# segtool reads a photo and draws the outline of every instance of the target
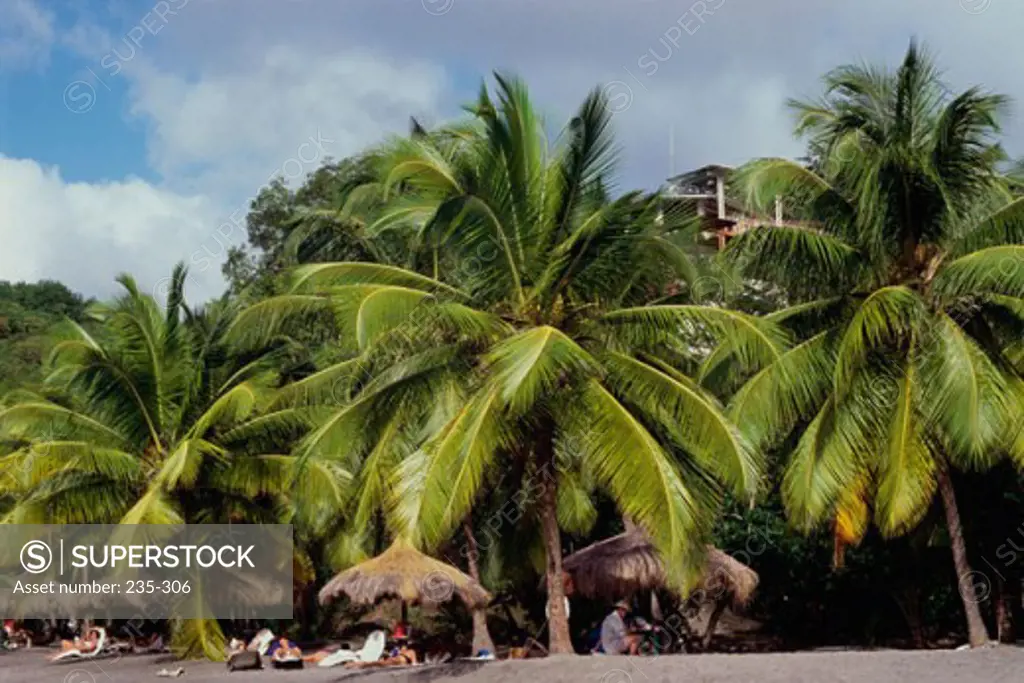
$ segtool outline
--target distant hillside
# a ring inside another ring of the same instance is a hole
[[[87,301],[61,283],[53,281],[41,281],[37,283],[11,283],[0,280],[0,396],[15,388],[35,385],[42,377],[41,364],[51,345],[46,333],[54,324],[69,318],[76,321],[82,321]]]

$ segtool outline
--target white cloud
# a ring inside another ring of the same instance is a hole
[[[77,290],[93,295],[115,292],[114,276],[123,270],[132,273],[142,286],[152,290],[171,270],[174,264],[204,246],[217,256],[218,245],[209,239],[218,214],[206,197],[186,196],[163,190],[137,179],[98,184],[65,182],[56,168],[44,168],[34,161],[0,157],[0,278],[11,280],[59,279]],[[218,267],[201,268],[198,259],[193,265],[190,292],[202,301],[223,287]]]
[[[148,144],[150,163],[170,183],[192,189],[209,189],[231,196],[253,192],[277,174],[295,182],[330,157],[337,159],[348,156],[390,134],[407,130],[410,114],[434,114],[446,101],[448,87],[444,69],[414,60],[392,61],[363,50],[319,54],[283,45],[267,49],[245,69],[227,72],[210,69],[194,80],[161,70],[142,60],[126,64],[124,72],[131,82],[131,113],[147,122],[150,132]]]
[[[19,167],[19,183],[35,178],[32,203],[0,188],[0,196],[14,196],[18,231],[7,217],[11,203],[0,206],[6,243],[0,243],[0,278],[13,272],[79,279],[90,293],[104,290],[120,269],[161,277],[175,260],[186,259],[212,295],[219,285],[219,264],[212,257],[243,238],[241,227],[218,228],[229,214],[244,215],[249,197],[274,174],[283,173],[295,182],[328,155],[339,159],[406,127],[409,114],[440,121],[470,96],[477,77],[504,68],[525,76],[537,101],[560,124],[593,85],[622,80],[631,90],[631,103],[614,121],[624,153],[623,187],[654,187],[669,173],[668,130],[675,128],[677,171],[709,162],[736,163],[760,154],[799,154],[784,99],[819,93],[819,75],[835,65],[864,59],[895,65],[913,34],[930,44],[956,87],[979,83],[1024,99],[1014,66],[1024,54],[1017,36],[1024,21],[1024,3],[983,0],[841,0],[821,5],[802,0],[704,0],[667,3],[650,0],[456,0],[440,4],[449,10],[437,17],[416,0],[304,0],[247,0],[244,13],[233,3],[171,0],[183,8],[131,46],[126,39],[145,17],[122,13],[117,30],[81,23],[60,36],[63,45],[82,54],[82,67],[129,82],[128,116],[146,125],[149,166],[163,177],[158,187],[130,180],[110,185],[69,186],[51,171]],[[0,40],[13,36],[19,62],[43,59],[53,41],[53,18],[30,0],[0,0]],[[648,76],[638,60],[650,50],[666,54],[666,40],[675,40],[670,57]],[[1024,141],[1024,118],[1007,122],[1007,147],[1014,153]],[[119,75],[99,62],[118,48]],[[46,229],[38,239],[24,227],[32,223]],[[6,246],[17,243],[23,255],[14,260]],[[92,277],[78,276],[86,254]],[[323,147],[309,146],[319,136]]]
[[[0,159],[0,200],[9,197],[0,207],[0,238],[7,240],[0,256],[0,279],[56,277],[89,294],[112,291],[113,275],[127,270],[152,287],[181,259],[190,267],[193,295],[202,300],[219,294],[223,288],[220,267],[229,246],[245,242],[244,218],[250,198],[273,177],[284,177],[293,187],[328,158],[341,159],[392,133],[405,132],[410,114],[433,115],[447,98],[445,70],[416,60],[393,62],[361,49],[322,55],[290,46],[272,47],[235,70],[208,68],[191,79],[149,61],[143,51],[118,64],[120,73],[110,74],[110,65],[99,66],[95,46],[110,43],[94,24],[80,24],[64,37],[64,44],[89,56],[101,77],[129,79],[129,115],[146,124],[149,164],[163,178],[157,186],[134,178],[111,184],[67,184],[56,169],[44,169],[32,160]]]
[[[11,68],[42,64],[46,62],[55,39],[54,18],[52,13],[43,9],[30,0],[5,0],[0,13],[0,67],[7,67]]]

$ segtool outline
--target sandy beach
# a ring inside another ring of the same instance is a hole
[[[979,683],[1020,681],[1024,665],[1024,648],[1004,647],[971,651],[877,651],[718,655],[687,655],[641,658],[578,656],[517,661],[461,662],[384,672],[357,672],[313,667],[297,671],[264,670],[228,673],[223,664],[207,662],[175,662],[164,656],[131,656],[57,665],[46,661],[47,651],[18,652],[0,655],[0,683],[128,683],[164,680],[155,675],[162,668],[184,667],[183,683],[262,681],[266,683],[325,683],[329,681],[354,680],[362,683],[447,681],[509,683],[526,680],[532,683],[563,683],[589,681],[596,683],[665,683],[683,681],[690,683],[841,683],[908,683],[912,681]]]

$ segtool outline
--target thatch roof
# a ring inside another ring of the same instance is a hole
[[[344,594],[357,604],[373,604],[384,598],[397,598],[409,603],[434,605],[446,602],[456,595],[470,608],[485,606],[490,600],[490,595],[478,582],[454,567],[425,555],[403,540],[398,540],[390,548],[380,555],[338,574],[320,590],[319,599],[323,605]]]
[[[663,587],[666,579],[662,562],[658,553],[645,533],[637,528],[591,545],[563,559],[563,570],[569,574],[574,592],[590,598],[619,599],[640,591]],[[759,582],[759,576],[749,567],[712,546],[708,546],[705,576],[698,587],[710,600],[728,596],[736,607],[748,604]]]

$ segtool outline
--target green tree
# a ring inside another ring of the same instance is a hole
[[[0,459],[0,469],[11,474],[2,483],[3,493],[16,501],[3,518],[6,523],[119,523],[132,524],[277,522],[291,482],[293,458],[269,450],[278,440],[254,418],[265,393],[273,389],[277,375],[275,367],[289,347],[245,357],[228,354],[222,337],[234,316],[234,306],[223,300],[200,310],[189,310],[184,302],[185,269],[176,268],[165,307],[140,290],[132,278],[124,274],[118,280],[125,293],[110,304],[94,304],[88,315],[97,327],[95,336],[73,322],[66,338],[54,347],[47,384],[57,393],[52,398],[26,393],[0,413],[0,434],[20,446]],[[182,655],[222,658],[224,637],[215,620],[177,621],[173,645]],[[303,483],[310,496],[320,495],[314,469],[308,469]],[[328,488],[336,486],[332,474]]]
[[[974,590],[951,473],[956,468],[983,470],[1007,453],[1020,464],[1024,455],[1016,421],[1021,413],[1021,384],[1009,342],[1019,339],[1024,311],[1024,201],[1013,199],[1008,181],[997,170],[1004,154],[995,139],[1006,98],[973,88],[954,96],[943,87],[929,58],[913,43],[896,72],[864,66],[843,66],[825,76],[825,97],[812,103],[792,103],[798,115],[797,132],[810,138],[812,169],[778,158],[754,161],[739,176],[752,205],[763,208],[780,195],[791,223],[758,227],[733,240],[725,254],[749,276],[787,288],[798,303],[766,317],[789,330],[792,337],[769,364],[740,365],[750,380],[731,398],[730,413],[753,443],[766,448],[803,429],[790,455],[782,487],[790,518],[803,529],[835,517],[838,534],[848,542],[860,539],[873,508],[874,522],[886,537],[905,533],[921,522],[937,490],[943,505],[972,646],[988,641]],[[727,343],[709,361],[716,365],[731,356]]]
[[[571,652],[563,592],[558,502],[566,460],[579,460],[596,488],[608,492],[624,515],[646,528],[662,551],[673,583],[683,589],[699,574],[703,551],[723,486],[749,498],[757,487],[761,467],[753,449],[725,417],[717,400],[679,370],[695,354],[684,338],[698,332],[730,336],[747,360],[763,359],[778,347],[770,327],[743,313],[691,304],[642,306],[669,282],[693,277],[693,267],[681,245],[689,234],[679,216],[660,213],[657,198],[633,192],[613,200],[605,180],[612,171],[615,154],[606,99],[596,90],[584,102],[559,139],[552,145],[522,83],[498,76],[497,101],[483,88],[468,124],[393,140],[376,153],[377,181],[360,189],[361,215],[369,239],[395,231],[408,235],[410,268],[358,262],[313,264],[296,269],[293,293],[255,305],[235,325],[240,341],[267,339],[290,313],[331,309],[354,356],[285,390],[296,400],[335,406],[294,451],[304,462],[341,461],[361,482],[362,510],[384,507],[393,534],[409,534],[427,548],[436,547],[454,534],[500,473],[516,477],[529,515],[538,520],[545,550],[552,652]]]
[[[229,249],[226,261],[222,269],[232,292],[239,293],[245,290],[254,290],[256,294],[264,296],[280,292],[278,277],[287,269],[302,262],[352,260],[379,260],[373,246],[360,235],[360,224],[344,212],[344,200],[353,188],[371,180],[371,158],[354,157],[337,162],[327,163],[308,176],[299,188],[292,190],[278,178],[262,189],[251,202],[246,219],[247,245]]]
[[[10,390],[37,385],[42,378],[41,362],[52,343],[52,338],[47,332],[52,326],[66,318],[76,321],[82,321],[87,302],[62,284],[51,281],[41,281],[37,283],[11,283],[0,281],[0,398]]]

